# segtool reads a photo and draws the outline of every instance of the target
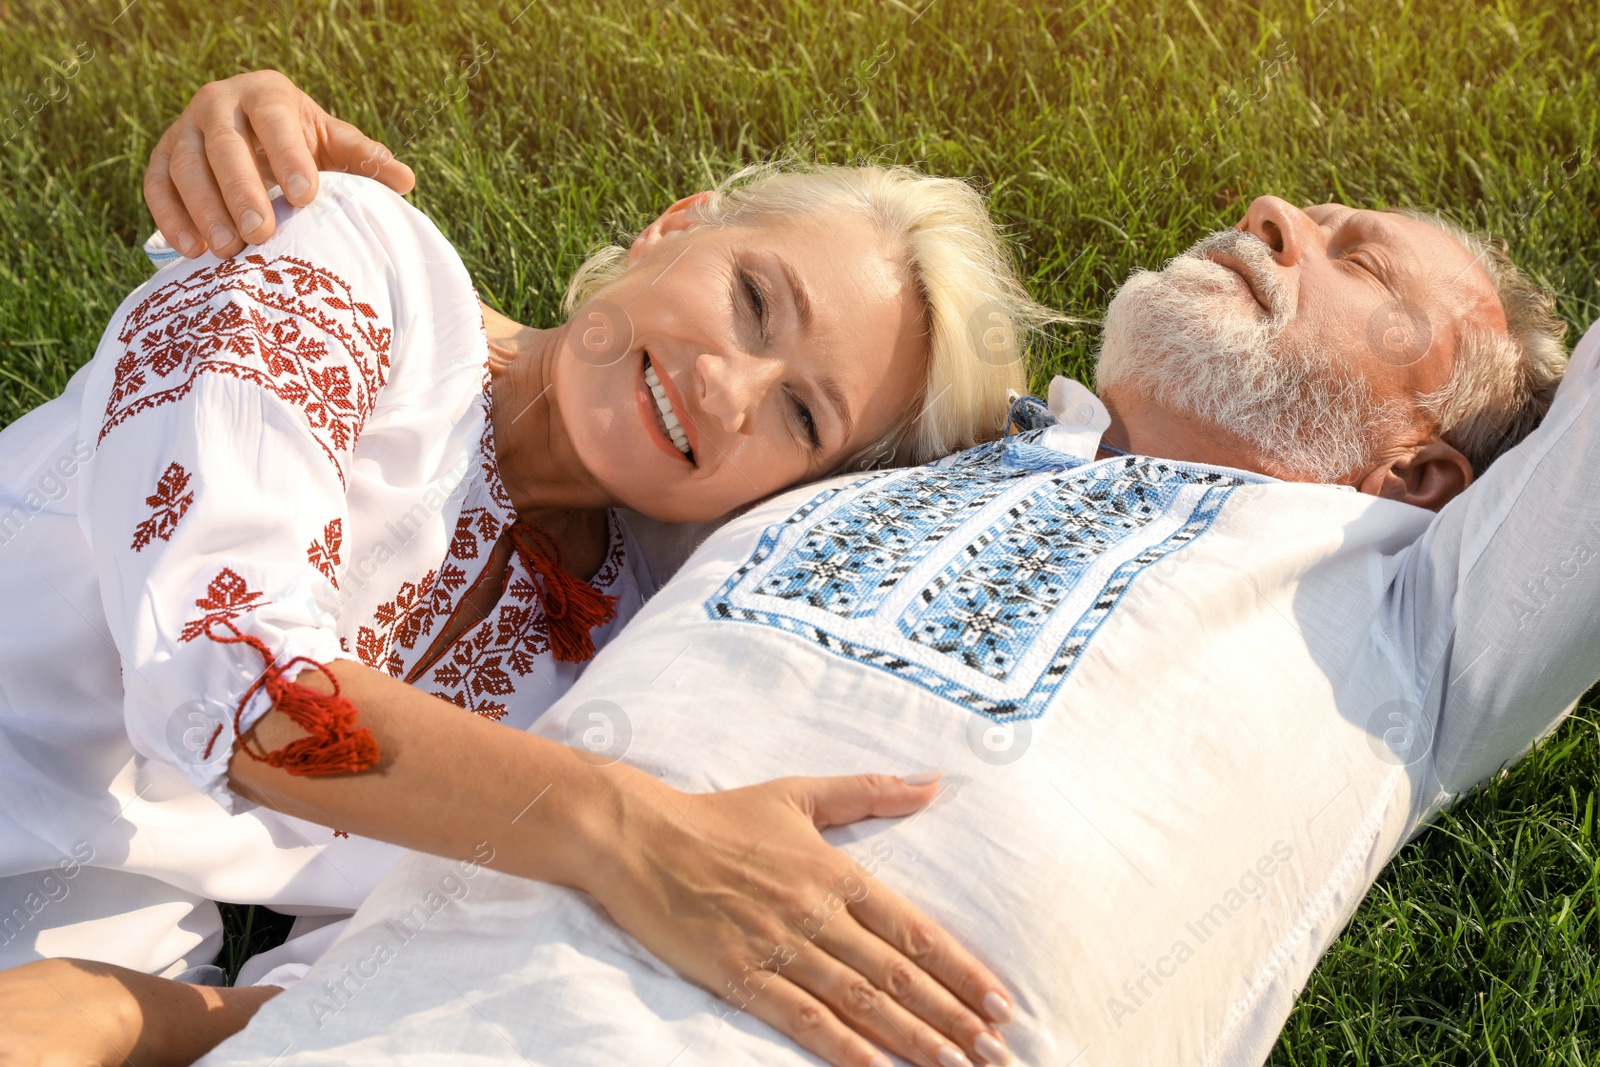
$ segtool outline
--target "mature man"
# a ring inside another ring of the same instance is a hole
[[[870,872],[966,938],[1017,994],[1010,1044],[1022,1063],[1260,1063],[1302,983],[1387,859],[1428,817],[1528,747],[1600,674],[1600,331],[1581,342],[1569,374],[1550,302],[1492,246],[1432,219],[1260,198],[1236,230],[1212,235],[1158,272],[1137,272],[1108,308],[1098,372],[1101,396],[1059,379],[1048,425],[924,468],[845,476],[773,501],[716,532],[535,730],[578,744],[596,764],[622,756],[683,788],[722,788],[785,773],[847,773],[894,759],[950,772],[949,799],[909,821],[854,827],[837,835]],[[874,881],[845,885],[781,932],[765,958],[730,962],[722,1001],[655,962],[580,894],[418,855],[399,865],[308,975],[202,1062],[291,1066],[327,1063],[815,1063],[744,1010],[787,974],[814,965],[833,916],[870,898]],[[941,994],[888,972],[855,993],[858,1014],[870,1020],[884,988],[937,1005]]]
[[[893,758],[950,772],[950,798],[916,819],[841,832],[866,868],[966,938],[1016,991],[1018,1019],[1007,1033],[1021,1063],[1260,1063],[1301,985],[1387,859],[1428,817],[1527,749],[1600,674],[1600,331],[1580,343],[1569,375],[1552,304],[1491,245],[1428,218],[1259,198],[1237,229],[1212,235],[1158,272],[1137,272],[1109,306],[1098,370],[1101,397],[1058,379],[1051,424],[930,467],[845,476],[771,502],[718,531],[536,729],[644,767],[685,788],[722,788],[782,773],[841,774]],[[648,956],[579,894],[423,856],[403,861],[309,974],[203,1062],[208,1065],[414,1062],[774,1064],[815,1062],[742,1010],[807,957],[832,916],[870,896],[873,882],[845,887],[776,937],[769,957],[730,963],[724,1001],[686,983]],[[858,990],[863,1018],[882,993]]]

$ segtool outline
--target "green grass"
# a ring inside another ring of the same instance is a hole
[[[232,985],[243,963],[252,956],[283,943],[287,938],[294,921],[292,917],[280,914],[262,906],[223,903],[219,905],[224,925],[224,947],[215,962],[224,972],[227,983]]]
[[[1600,314],[1592,252],[1600,225],[1600,169],[1596,169],[1596,10],[1592,4],[1350,1],[1255,5],[1204,0],[1141,0],[1137,3],[773,0],[509,4],[154,0],[71,5],[0,0],[0,103],[28,118],[0,154],[0,423],[54,394],[85,359],[117,303],[148,271],[136,247],[150,228],[138,189],[153,140],[202,81],[263,65],[285,70],[332,110],[389,142],[420,174],[415,199],[459,245],[484,297],[524,322],[554,323],[566,276],[593,244],[638,228],[668,202],[747,162],[775,155],[910,162],[982,182],[1012,235],[1035,294],[1072,315],[1095,321],[1112,286],[1134,266],[1152,266],[1242,213],[1242,198],[1270,191],[1294,200],[1445,207],[1464,221],[1505,234],[1523,266],[1555,289],[1575,330]],[[1273,1058],[1275,1064],[1585,1064],[1600,1061],[1600,858],[1595,839],[1594,790],[1600,758],[1593,693],[1585,710],[1505,779],[1460,807],[1394,862],[1308,985]],[[1037,374],[1085,373],[1096,330],[1088,324],[1055,335]],[[478,47],[495,49],[461,100],[434,110],[429,99]],[[73,80],[49,85],[81,41],[95,51]],[[32,115],[28,95],[61,97]]]

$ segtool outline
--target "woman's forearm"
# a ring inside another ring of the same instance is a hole
[[[231,783],[240,794],[331,827],[591,893],[617,924],[680,974],[769,1023],[836,1067],[863,1067],[881,1061],[873,1042],[915,1062],[952,1062],[1000,1040],[980,1011],[999,1021],[1009,1013],[998,979],[922,914],[825,841],[818,829],[920,810],[937,794],[937,782],[867,775],[830,779],[782,779],[722,792],[687,795],[621,763],[594,767],[563,745],[491,723],[360,664],[342,660],[330,669],[378,744],[379,762],[364,771],[300,778],[236,751],[230,762]],[[272,752],[304,735],[276,709],[255,724],[252,750]],[[732,980],[771,959],[776,949],[790,962],[749,1001],[733,992]],[[826,936],[806,936],[799,921],[824,900],[849,899],[849,917],[830,922]],[[903,975],[868,1018],[850,991],[873,988],[870,975]],[[328,692],[332,683],[312,670],[295,681]]]
[[[450,858],[467,859],[534,880],[586,888],[633,805],[628,800],[648,779],[621,764],[600,768],[581,761],[566,746],[482,719],[400,681],[351,661],[338,661],[329,668],[380,745],[380,764],[366,772],[316,777],[294,776],[236,751],[229,764],[231,785],[238,794],[286,813],[353,833]],[[258,747],[271,751],[304,735],[286,716],[273,710],[249,731]],[[303,671],[295,681],[326,692],[332,688],[319,671]]]

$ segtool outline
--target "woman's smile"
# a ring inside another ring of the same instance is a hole
[[[585,357],[584,335],[568,328],[553,349],[551,412],[580,414],[559,418],[585,484],[595,485],[606,498],[665,521],[704,521],[817,473],[888,430],[917,400],[928,352],[920,302],[893,241],[868,220],[849,214],[723,226],[697,226],[687,208],[673,213],[630,248],[628,268],[606,287],[601,313],[580,304],[573,320],[589,324],[596,313],[630,339],[627,359],[598,363]],[[650,451],[626,424],[636,418],[648,441],[677,467],[639,459]],[[828,398],[830,384],[841,408],[859,415],[853,431]],[[528,484],[551,485],[554,473],[547,466],[528,477]]]
[[[685,460],[693,464],[699,433],[689,420],[682,395],[668,373],[658,370],[647,350],[642,361],[642,372],[638,380],[641,417],[653,442],[676,459]]]

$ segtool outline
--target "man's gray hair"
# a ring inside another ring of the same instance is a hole
[[[1554,294],[1535,283],[1513,264],[1503,240],[1472,231],[1437,215],[1404,209],[1396,213],[1436,226],[1463,244],[1487,274],[1502,305],[1508,329],[1504,334],[1468,323],[1461,328],[1451,378],[1444,386],[1419,398],[1422,410],[1437,421],[1439,436],[1467,458],[1480,477],[1492,462],[1530,434],[1544,418],[1566,369],[1565,322],[1556,314]]]

